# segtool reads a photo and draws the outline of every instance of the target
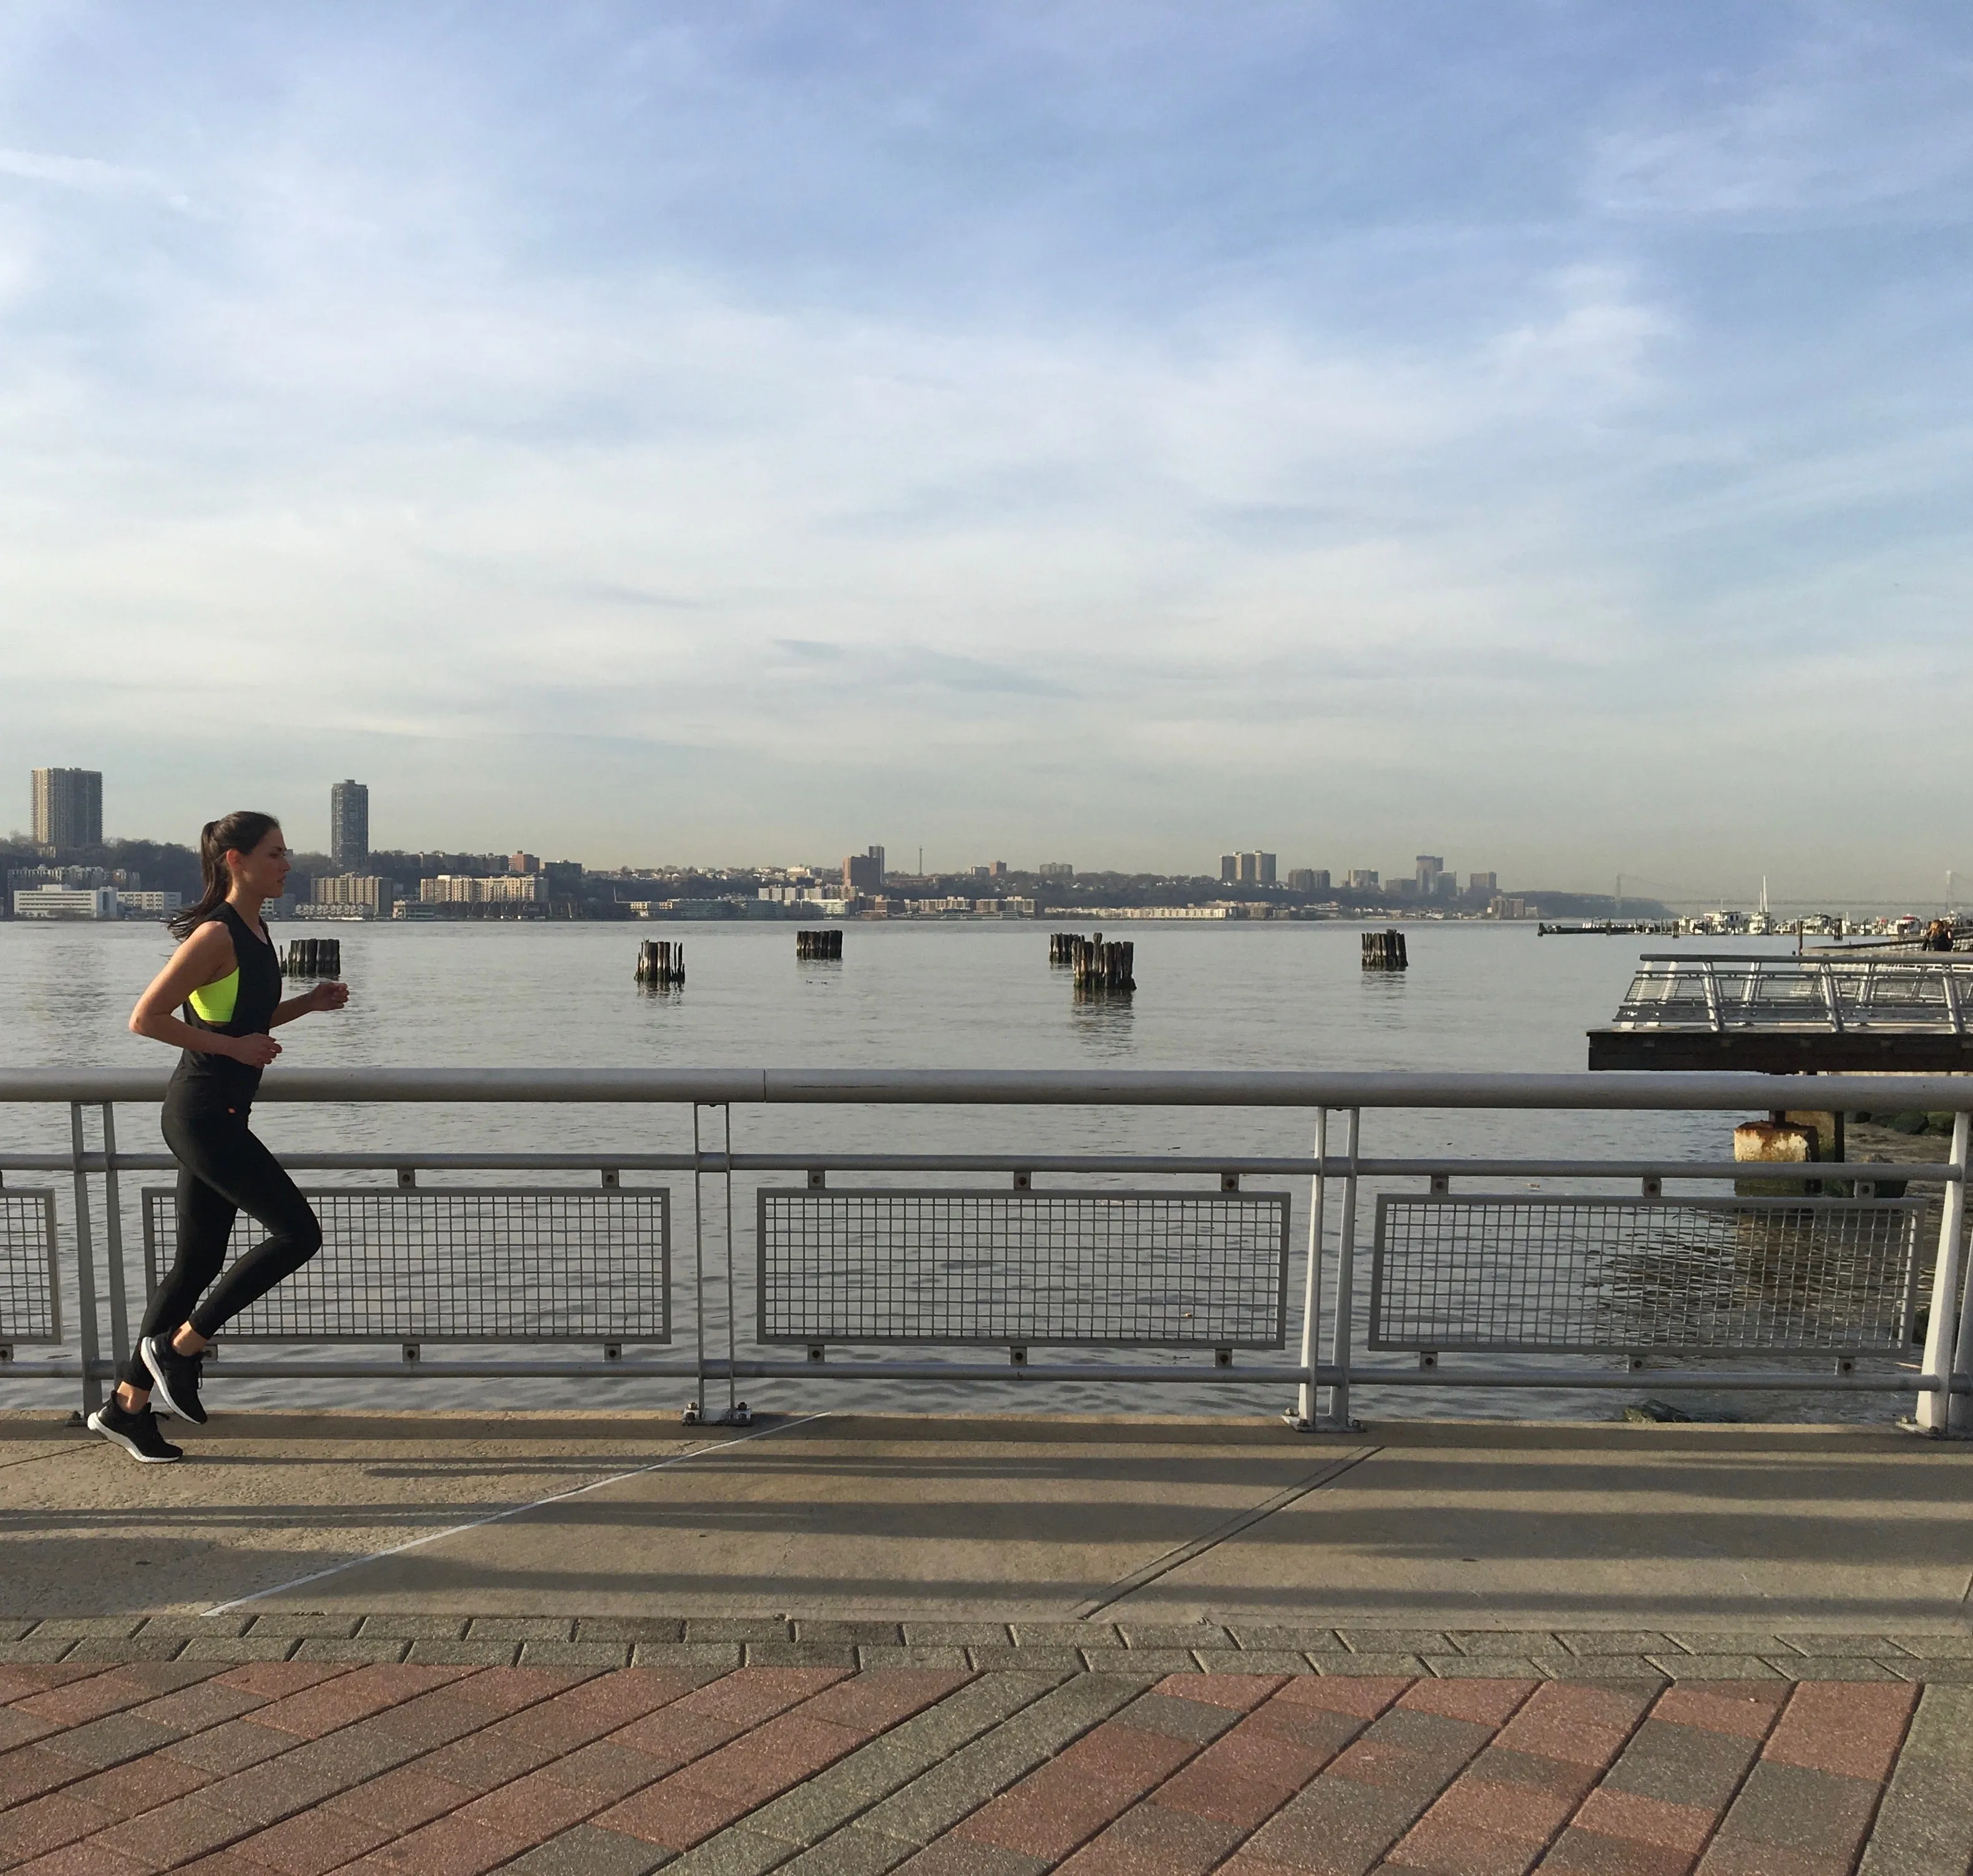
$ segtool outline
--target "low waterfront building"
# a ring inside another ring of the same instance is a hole
[[[545,874],[526,874],[471,875],[440,874],[420,881],[420,903],[434,905],[490,904],[547,906],[550,898],[550,880]]]
[[[114,921],[121,917],[119,890],[112,887],[74,887],[46,884],[37,888],[18,891],[13,896],[14,914],[18,920]]]
[[[118,894],[120,916],[166,919],[176,914],[182,908],[183,895],[173,891],[119,891]]]
[[[351,873],[316,878],[312,883],[309,910],[303,917],[339,917],[365,918],[389,918],[396,896],[395,882],[380,876]]]

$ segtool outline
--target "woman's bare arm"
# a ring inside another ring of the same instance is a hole
[[[171,959],[138,1000],[128,1024],[133,1032],[175,1047],[227,1057],[252,1067],[264,1067],[280,1053],[280,1046],[265,1036],[231,1037],[192,1027],[175,1013],[193,992],[228,976],[237,964],[231,936],[221,923],[201,925],[182,943]]]
[[[321,982],[303,995],[284,1000],[278,1005],[270,1021],[270,1028],[292,1021],[309,1013],[337,1011],[346,1006],[349,994],[348,985],[339,982]]]

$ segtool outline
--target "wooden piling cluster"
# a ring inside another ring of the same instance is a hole
[[[1405,934],[1393,929],[1376,932],[1365,932],[1362,936],[1362,967],[1366,969],[1403,970],[1409,967]]]
[[[684,985],[685,979],[682,942],[646,940],[640,942],[636,971],[636,981],[643,985],[660,988]]]
[[[1073,970],[1077,995],[1128,995],[1136,989],[1133,972],[1134,945],[1128,941],[1104,942],[1099,931],[1090,940],[1073,936],[1069,962]]]
[[[1075,947],[1085,942],[1079,933],[1056,932],[1051,934],[1049,940],[1049,963],[1052,967],[1068,968],[1073,966]]]
[[[796,955],[798,960],[837,961],[842,960],[843,933],[840,929],[800,929],[796,933]]]
[[[283,959],[282,969],[286,976],[337,978],[340,976],[340,941],[335,939],[300,939],[290,941]]]

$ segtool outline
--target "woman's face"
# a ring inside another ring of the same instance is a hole
[[[247,853],[229,848],[225,857],[231,878],[249,891],[266,899],[280,897],[292,863],[281,829],[276,825]]]

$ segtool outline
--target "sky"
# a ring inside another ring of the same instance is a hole
[[[1215,872],[1222,851],[1261,846],[1291,865],[1409,871],[1419,851],[1527,886],[1646,893],[1938,899],[1949,868],[1973,881],[1968,814],[1973,510],[1973,8],[1952,4],[1385,0],[600,4],[75,5],[12,0],[0,11],[0,734],[25,823],[31,766],[100,767],[110,833],[180,840],[229,807],[271,808],[300,847],[323,843],[332,779],[366,780],[378,846],[532,850],[602,864],[812,861],[881,842],[898,859]]]

